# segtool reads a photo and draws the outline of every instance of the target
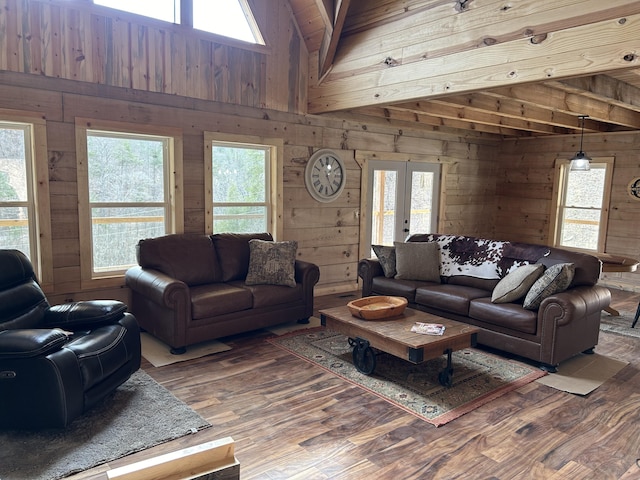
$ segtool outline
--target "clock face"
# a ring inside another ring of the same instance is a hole
[[[346,171],[341,158],[333,150],[324,149],[318,151],[312,155],[307,164],[305,171],[305,185],[312,197],[321,202],[327,202],[335,200],[340,194],[345,186],[346,178]]]

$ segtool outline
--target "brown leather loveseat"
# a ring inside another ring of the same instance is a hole
[[[598,258],[591,255],[543,246],[490,240],[472,237],[434,234],[416,234],[394,247],[376,247],[387,250],[379,257],[359,260],[358,275],[362,280],[362,296],[381,295],[401,296],[408,299],[410,307],[480,327],[478,343],[536,361],[546,370],[555,371],[559,363],[581,352],[591,353],[598,341],[601,310],[608,306],[611,298],[609,289],[596,285],[602,266]],[[508,274],[525,265],[531,270],[538,269],[537,275],[562,271],[562,264],[571,274],[570,283],[556,293],[532,292],[520,282],[502,298],[496,298],[499,284]],[[425,253],[400,260],[396,255],[428,250],[429,242],[437,254],[429,267]],[[394,262],[402,263],[405,272],[384,272]],[[434,271],[431,275],[417,270],[421,263]],[[521,292],[511,294],[521,287]],[[508,299],[508,295],[518,298]]]
[[[264,284],[247,285],[245,281],[249,269],[250,251],[249,240],[273,241],[271,234],[238,234],[227,233],[214,235],[194,234],[177,234],[139,241],[137,248],[138,265],[129,269],[126,274],[126,283],[132,293],[131,310],[136,316],[141,328],[170,346],[173,354],[184,353],[188,345],[292,321],[306,322],[313,313],[313,289],[319,278],[319,268],[311,263],[295,259],[295,286]]]

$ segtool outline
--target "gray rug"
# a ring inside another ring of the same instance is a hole
[[[66,429],[51,429],[31,432],[17,431],[0,431],[0,480],[52,480],[64,477],[171,440],[210,426],[204,419],[146,374],[140,370],[100,404],[76,420]]]
[[[621,310],[619,316],[613,316],[606,312],[602,311],[601,319],[600,330],[610,333],[632,337],[640,338],[640,320],[635,328],[631,328],[633,321],[636,312],[624,311]]]

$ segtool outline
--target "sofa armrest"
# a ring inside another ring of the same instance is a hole
[[[572,288],[563,292],[558,293],[544,299],[540,306],[538,317],[544,321],[553,320],[559,326],[567,325],[576,318],[582,318],[600,312],[610,304],[611,296],[610,292],[607,288],[597,285],[593,286],[583,286]]]
[[[126,285],[133,291],[147,298],[154,303],[172,310],[177,308],[180,305],[190,305],[190,291],[187,284],[179,280],[177,280],[159,271],[136,266],[127,270],[125,277]]]
[[[92,328],[104,325],[116,323],[123,316],[127,309],[127,305],[121,302],[113,300],[93,300],[89,301],[82,301],[56,305],[49,308],[45,311],[44,318],[45,324],[51,328],[58,327],[70,330]]]
[[[362,297],[370,296],[372,292],[372,282],[374,277],[383,276],[384,273],[379,261],[377,258],[364,258],[359,261],[358,266],[358,275],[362,280]]]
[[[300,260],[296,260],[294,265],[295,271],[295,279],[297,283],[301,283],[304,285],[308,285],[311,287],[315,286],[319,280],[319,267],[315,264],[308,262]]]
[[[46,355],[60,349],[68,340],[67,333],[60,329],[17,329],[15,330],[5,330],[0,333],[0,359],[7,359],[30,358]]]

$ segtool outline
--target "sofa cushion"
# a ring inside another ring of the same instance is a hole
[[[250,291],[242,288],[224,283],[215,283],[217,284],[204,285],[191,288],[191,299],[192,319],[197,320],[253,308],[253,298]]]
[[[486,297],[490,297],[491,293],[485,290],[465,286],[445,284],[440,284],[420,287],[416,289],[416,293],[415,300],[417,304],[422,305],[457,314],[468,316],[470,301],[476,298]]]
[[[396,253],[396,274],[395,279],[414,280],[434,282],[440,282],[440,259],[439,255],[438,244],[434,242],[416,242],[410,243],[394,242]]]
[[[173,234],[154,238],[139,240],[136,250],[139,265],[144,268],[155,269],[171,277],[182,281],[191,286],[218,282],[222,281],[222,271],[211,239],[208,235],[192,234]]]
[[[495,287],[499,281],[498,279],[487,279],[475,277],[464,275],[455,275],[450,277],[445,277],[444,283],[447,283],[453,285],[458,285],[467,286],[484,290],[491,292]]]
[[[566,290],[569,286],[574,276],[574,265],[571,263],[561,263],[550,266],[536,282],[532,286],[526,295],[523,306],[526,309],[537,309],[544,299],[556,293]]]
[[[391,278],[395,277],[396,273],[396,254],[395,247],[390,246],[376,245],[372,245],[372,248],[383,270],[384,274],[387,278]]]
[[[221,234],[215,234],[211,236],[222,272],[222,281],[227,282],[235,280],[245,280],[248,271],[250,251],[248,242],[252,239],[258,239],[268,241],[273,241],[271,234],[267,233],[233,234],[235,233],[223,233]]]
[[[537,322],[537,312],[523,309],[521,305],[517,303],[512,303],[496,304],[491,302],[490,298],[486,297],[472,300],[469,307],[469,317],[489,324],[503,327],[512,330],[532,335],[536,334]]]
[[[303,289],[302,284],[297,284],[294,288],[285,286],[261,284],[257,285],[247,285],[240,281],[237,281],[230,284],[241,286],[252,293],[253,301],[253,308],[258,308],[288,304],[295,304],[303,299]]]
[[[544,266],[540,264],[532,264],[528,265],[523,265],[505,276],[496,286],[493,291],[491,299],[492,303],[508,303],[513,302],[525,296],[535,281],[543,274]]]
[[[245,283],[248,285],[257,285],[261,284],[274,285],[279,285],[291,287],[296,287],[295,272],[295,264],[297,249],[297,241],[276,242],[253,239],[249,241],[250,254],[248,270]]]
[[[409,280],[393,279],[382,276],[377,276],[372,279],[372,293],[379,295],[401,296],[407,299],[411,303],[415,303],[415,293],[417,288],[424,286],[435,285],[439,285],[440,283]]]

